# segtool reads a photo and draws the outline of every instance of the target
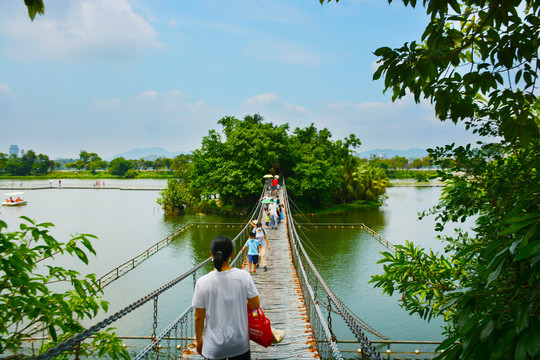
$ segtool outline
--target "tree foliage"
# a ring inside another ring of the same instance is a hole
[[[26,152],[23,150],[20,157],[13,156],[9,157],[4,154],[0,154],[0,173],[7,175],[17,176],[38,175],[45,175],[55,168],[55,162],[50,160],[48,156],[43,154],[36,154],[32,149]]]
[[[37,14],[43,15],[45,10],[43,0],[24,0],[25,4],[26,5],[28,10],[29,16],[31,18],[32,22]]]
[[[97,286],[95,275],[90,274],[83,277],[76,271],[64,268],[56,263],[59,258],[66,255],[74,256],[87,265],[89,261],[88,254],[96,254],[90,241],[93,235],[83,234],[72,237],[67,243],[60,243],[49,234],[50,223],[37,224],[26,217],[21,218],[26,221],[20,224],[20,231],[8,232],[6,223],[0,220],[0,355],[25,353],[23,338],[46,335],[50,337],[38,351],[43,353],[48,348],[84,330],[82,321],[96,316],[100,310],[107,311],[108,303],[100,299],[101,289]],[[129,358],[127,351],[121,347],[121,340],[117,340],[110,329],[97,335],[91,343],[82,343],[80,354],[87,354],[97,347],[113,358]]]
[[[128,170],[133,169],[133,163],[130,161],[122,157],[119,157],[112,160],[109,165],[109,172],[113,175],[121,176],[125,176],[128,171]]]
[[[288,124],[278,126],[265,122],[260,114],[245,116],[243,120],[232,117],[225,117],[217,122],[223,126],[223,133],[213,130],[203,138],[200,150],[195,150],[191,159],[177,157],[173,162],[173,166],[180,181],[170,181],[168,189],[162,192],[161,204],[175,214],[185,206],[203,206],[207,203],[218,201],[221,205],[239,209],[250,207],[259,198],[264,174],[278,174],[286,178],[287,184],[296,201],[307,209],[323,208],[340,201],[353,201],[359,199],[379,200],[388,183],[374,191],[371,183],[362,191],[355,185],[355,190],[345,193],[346,183],[352,179],[342,175],[347,163],[352,165],[348,168],[358,176],[354,181],[358,181],[364,174],[359,167],[359,160],[352,155],[352,150],[361,143],[353,134],[343,140],[331,141],[331,133],[326,129],[318,130],[312,125],[303,129],[297,128],[290,134]]]
[[[446,321],[445,333],[447,338],[440,347],[444,352],[438,357],[450,359],[534,359],[539,355],[540,311],[537,296],[540,289],[540,189],[538,176],[539,162],[539,103],[535,93],[538,71],[539,1],[425,0],[424,5],[431,18],[419,43],[414,41],[396,49],[385,47],[376,50],[380,66],[374,75],[375,80],[384,75],[385,88],[392,91],[394,100],[412,93],[417,102],[424,98],[432,102],[437,116],[444,121],[463,122],[469,130],[486,138],[478,147],[447,145],[428,150],[436,165],[450,171],[438,173],[447,183],[439,204],[426,214],[435,214],[437,221],[436,229],[441,231],[449,224],[473,217],[475,224],[472,235],[462,231],[442,238],[447,245],[444,254],[433,254],[409,242],[404,246],[398,246],[395,254],[384,253],[384,274],[373,277],[373,282],[389,294],[398,291],[402,296],[402,304],[409,311],[429,320],[433,316],[442,316]],[[404,4],[416,7],[416,0],[403,0]]]

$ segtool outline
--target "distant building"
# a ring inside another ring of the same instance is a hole
[[[9,149],[9,156],[15,155],[15,157],[18,157],[19,155],[19,149],[17,145],[11,145]]]

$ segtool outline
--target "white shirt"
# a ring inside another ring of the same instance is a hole
[[[273,215],[277,216],[277,204],[274,202],[273,202],[269,204],[268,208],[270,212],[271,215]]]
[[[205,358],[218,359],[240,355],[250,350],[249,341],[247,307],[247,299],[253,298],[259,295],[251,276],[247,271],[234,268],[227,271],[213,271],[198,280],[195,287],[192,304],[196,308],[204,308],[206,312],[203,334],[203,346],[202,353]]]

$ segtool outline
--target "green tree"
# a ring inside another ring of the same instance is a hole
[[[354,176],[360,184],[358,185],[359,193],[358,198],[362,200],[371,201],[375,201],[380,200],[385,193],[386,189],[389,185],[389,180],[384,169],[366,164],[360,164]]]
[[[87,265],[89,261],[88,254],[96,254],[89,239],[96,237],[86,234],[74,236],[66,243],[59,242],[48,233],[53,224],[47,223],[38,224],[25,217],[21,218],[26,221],[21,223],[19,231],[8,232],[6,223],[0,220],[0,283],[1,287],[0,296],[0,354],[6,355],[15,354],[17,359],[23,351],[23,338],[47,335],[52,339],[38,350],[39,353],[85,329],[82,321],[93,318],[102,310],[107,310],[108,303],[100,299],[101,289],[97,286],[95,274],[90,274],[82,277],[78,272],[58,266],[55,260],[62,256],[75,256]],[[96,347],[114,359],[123,358],[128,360],[129,354],[122,346],[121,340],[115,338],[111,328],[105,332],[99,333],[90,343],[82,342],[80,355],[91,354]],[[68,284],[68,290],[59,291],[59,284]]]
[[[260,193],[262,185],[262,176],[269,172],[278,174],[280,170],[280,156],[285,148],[288,139],[287,134],[288,125],[276,126],[270,123],[264,123],[257,118],[246,116],[243,121],[232,117],[224,117],[217,122],[223,126],[224,139],[215,130],[211,130],[208,136],[203,138],[201,148],[193,152],[192,188],[200,194],[193,194],[207,200],[219,194],[219,200],[224,204],[239,208],[247,206],[256,200]]]
[[[420,42],[412,41],[397,49],[383,47],[376,50],[380,66],[374,75],[374,80],[384,76],[385,89],[392,91],[394,101],[411,92],[417,102],[424,98],[432,102],[438,119],[464,123],[467,129],[483,137],[485,141],[473,149],[470,145],[457,147],[453,144],[429,150],[435,165],[451,171],[438,173],[448,184],[438,205],[431,212],[436,215],[438,231],[448,224],[475,216],[474,234],[458,231],[456,235],[442,238],[447,245],[444,254],[434,254],[410,243],[397,247],[396,254],[384,253],[384,274],[373,277],[373,281],[387,293],[401,292],[403,306],[410,312],[427,319],[438,315],[446,320],[446,339],[440,348],[446,351],[439,356],[448,359],[533,359],[539,355],[540,310],[537,297],[540,290],[540,191],[538,175],[539,163],[539,103],[535,92],[538,75],[538,38],[540,22],[540,1],[427,0],[423,2],[430,18]],[[404,4],[416,7],[416,0],[403,0]]]
[[[32,150],[25,152],[23,149],[21,152],[21,156],[19,159],[15,158],[14,160],[19,164],[16,166],[16,170],[14,175],[20,175],[22,176],[31,175],[34,164],[36,163],[37,157],[36,153]]]
[[[7,167],[9,159],[8,155],[4,153],[0,153],[0,174],[5,174],[3,173],[7,172]]]
[[[32,166],[32,174],[37,175],[45,175],[55,168],[55,164],[54,161],[49,160],[48,156],[43,154],[39,154],[36,159],[33,165]]]
[[[87,164],[90,160],[90,155],[89,153],[85,151],[81,151],[79,155],[80,160],[85,164]]]
[[[188,181],[188,177],[190,172],[192,168],[192,162],[191,160],[192,156],[190,155],[181,154],[174,158],[171,166],[171,170],[173,170],[175,174],[175,177],[180,179],[185,182]]]
[[[291,138],[291,148],[290,152],[293,164],[291,170],[285,174],[290,191],[307,209],[315,209],[327,207],[334,203],[334,198],[339,191],[342,168],[342,163],[348,156],[352,156],[352,149],[358,145],[359,141],[353,135],[344,142],[339,140],[334,142],[330,139],[332,135],[328,129],[317,130],[313,124],[303,129],[299,128],[295,129]]]
[[[119,157],[112,160],[109,165],[109,172],[113,175],[124,176],[127,172],[129,170],[133,168],[133,164],[128,160],[122,157]]]
[[[419,169],[424,166],[422,165],[424,164],[421,158],[416,158],[412,161],[411,166],[411,167],[415,169]]]
[[[372,201],[380,201],[384,195],[389,184],[388,176],[383,168],[369,164],[366,162],[362,162],[356,157],[345,157],[341,172],[341,183],[339,192],[342,204],[348,202],[357,200]]]
[[[232,117],[224,117],[217,122],[223,126],[223,135],[212,129],[208,135],[203,138],[201,148],[195,151],[192,156],[182,156],[175,158],[171,166],[180,182],[169,182],[170,193],[163,193],[163,204],[167,204],[175,211],[184,205],[169,203],[177,198],[187,199],[182,204],[214,202],[216,198],[221,205],[241,209],[251,205],[258,200],[263,183],[262,177],[266,174],[280,174],[286,178],[288,186],[295,195],[295,201],[310,208],[319,208],[333,204],[340,199],[340,186],[342,166],[352,155],[352,149],[358,146],[359,141],[353,134],[343,140],[332,141],[330,132],[326,129],[318,130],[312,125],[304,129],[296,128],[291,136],[288,132],[288,124],[277,126],[265,122],[260,114],[248,115],[242,120]],[[184,187],[182,196],[178,196],[180,187]]]
[[[124,175],[125,178],[130,179],[134,178],[138,176],[138,171],[134,169],[128,169]]]
[[[157,201],[162,207],[166,215],[182,215],[187,207],[195,205],[195,200],[190,193],[189,188],[181,179],[178,179],[169,179],[167,189],[160,191],[160,197]]]

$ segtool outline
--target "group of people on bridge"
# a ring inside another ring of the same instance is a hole
[[[248,248],[248,265],[250,273],[255,273],[260,264],[264,271],[268,271],[266,254],[270,247],[268,237],[260,219],[250,221],[253,228],[246,243],[242,249]],[[268,185],[266,196],[261,199],[263,206],[263,214],[265,214],[265,222],[266,228],[277,229],[279,224],[283,218],[284,214],[284,207],[279,198],[277,193],[278,185],[278,175],[266,184]],[[275,196],[275,199],[271,197],[270,192]]]

